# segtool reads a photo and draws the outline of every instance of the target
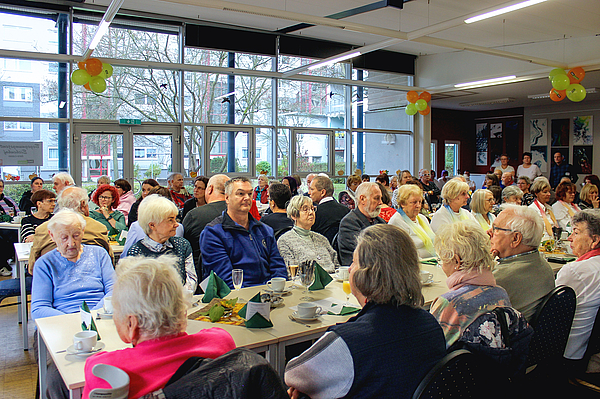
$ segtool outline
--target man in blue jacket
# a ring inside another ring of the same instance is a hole
[[[213,271],[227,283],[232,289],[232,269],[243,269],[243,287],[262,285],[274,277],[287,277],[286,267],[277,247],[272,228],[254,219],[249,213],[252,203],[253,188],[249,180],[244,177],[237,177],[225,182],[225,198],[228,209],[207,225],[201,234],[199,240],[205,277]]]

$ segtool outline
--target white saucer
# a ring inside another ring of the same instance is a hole
[[[292,313],[292,316],[296,319],[303,321],[313,321],[317,320],[319,316],[317,314],[315,317],[311,318],[303,318],[299,316],[297,311],[296,311]]]
[[[429,286],[435,283],[436,282],[432,279],[424,283],[421,284],[424,286]]]
[[[103,319],[111,319],[113,318],[113,314],[111,313],[106,313],[102,311],[98,311],[98,316]]]
[[[291,293],[291,291],[295,288],[292,286],[288,286],[290,287],[285,287],[284,290],[280,291],[275,291],[268,287],[266,287],[265,286],[264,291],[278,295],[285,295]]]
[[[348,281],[348,279],[341,279],[338,274],[339,273],[334,273],[332,276],[335,280],[339,282]]]
[[[67,353],[74,355],[83,357],[87,357],[92,355],[104,349],[106,345],[105,344],[104,342],[97,342],[96,346],[89,352],[78,352],[74,347],[74,345],[71,345],[66,349]]]

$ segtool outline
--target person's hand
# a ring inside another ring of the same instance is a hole
[[[27,237],[24,242],[26,243],[33,242],[34,238],[34,235],[31,235]]]
[[[287,392],[291,399],[299,399],[302,394],[303,393],[293,387],[290,387]]]
[[[599,207],[600,203],[600,198],[598,197],[594,198],[596,199],[592,199],[592,204],[595,209]]]

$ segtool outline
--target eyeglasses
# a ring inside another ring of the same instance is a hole
[[[484,200],[491,203],[495,203],[495,199],[493,198],[488,198],[490,199],[486,199]]]
[[[516,231],[511,229],[501,228],[496,226],[492,226],[492,227],[494,234],[497,230],[501,231],[512,232],[516,232]]]
[[[312,207],[303,207],[299,210],[302,212],[307,213],[311,212],[315,212],[316,208],[314,206]]]
[[[111,200],[113,199],[112,196],[99,196],[99,199],[106,200],[112,201]]]

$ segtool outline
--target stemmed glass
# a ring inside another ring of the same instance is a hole
[[[234,287],[236,291],[239,291],[242,286],[243,280],[243,270],[241,269],[233,269],[232,272],[232,282]]]
[[[348,281],[343,281],[343,291],[345,292],[346,296],[346,304],[349,304],[349,298],[351,293],[351,289],[350,282]]]
[[[305,288],[303,295],[305,295],[299,299],[302,301],[312,301],[315,299],[309,296],[309,287],[314,283],[315,277],[315,265],[314,261],[307,261],[299,264],[298,269],[298,275],[300,282]]]
[[[294,283],[298,270],[298,262],[294,260],[294,261],[287,260],[286,263],[287,268],[290,279],[292,282],[292,286],[291,284],[290,288],[296,288],[296,287]]]

